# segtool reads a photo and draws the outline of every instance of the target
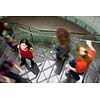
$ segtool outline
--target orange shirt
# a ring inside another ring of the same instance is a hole
[[[88,66],[87,62],[83,61],[82,58],[79,57],[75,60],[76,64],[76,70],[78,73],[82,73],[86,71],[88,67]],[[96,50],[88,50],[88,54],[92,56],[90,56],[91,61],[93,61],[94,57],[96,53]]]

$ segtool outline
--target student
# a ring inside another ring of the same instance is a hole
[[[55,39],[56,37],[59,43],[58,47],[56,49],[56,60],[63,60],[68,58],[68,54],[70,51],[70,35],[69,31],[65,28],[58,28],[55,35],[54,34]]]
[[[4,25],[5,29],[6,27],[5,32],[6,30],[8,34],[14,38],[15,38],[15,34],[12,29],[9,25],[9,23],[5,22]]]
[[[31,44],[29,43],[27,39],[22,39],[17,47],[18,47],[19,51],[19,53],[21,56],[21,62],[20,66],[24,65],[26,63],[26,59],[29,59],[31,62],[31,67],[34,67],[34,60],[35,54]]]
[[[13,51],[18,51],[17,47],[17,43],[14,39],[12,35],[13,35],[13,33],[12,29],[7,27],[3,24],[6,24],[4,22],[0,22],[0,36],[6,39],[7,40],[7,44],[11,47]]]
[[[86,72],[88,68],[90,63],[94,60],[94,55],[95,57],[96,52],[95,48],[92,46],[92,42],[90,40],[86,40],[86,43],[90,50],[88,50],[82,46],[80,46],[76,48],[76,53],[77,51],[78,57],[77,58],[70,61],[69,64],[71,66],[68,67],[69,71],[69,73],[73,76],[76,81],[77,81],[81,78],[78,76]]]
[[[25,79],[24,79],[20,76],[18,76],[23,74],[26,72],[23,70],[15,63],[10,59],[7,59],[5,62],[4,60],[0,66],[0,77],[4,79],[5,81],[5,82],[9,83],[7,82],[12,82],[11,79],[14,79],[16,83],[22,83],[26,82]],[[19,75],[15,74],[15,73],[11,71],[14,66],[20,73],[19,74]]]
[[[0,22],[0,36],[3,37],[3,31],[6,31],[8,35],[12,36],[13,34],[13,30],[12,29],[7,27],[7,25],[6,27],[4,22]]]
[[[18,47],[17,49],[18,44],[13,38],[13,37],[7,34],[3,36],[5,37],[4,38],[7,40],[7,44],[12,48],[10,49],[16,52],[18,52]]]

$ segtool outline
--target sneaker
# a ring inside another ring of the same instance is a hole
[[[24,64],[25,63],[20,63],[20,66],[23,66]]]
[[[70,83],[76,83],[78,81],[76,79],[72,78],[70,81]]]
[[[71,81],[73,78],[73,76],[69,73],[65,73],[66,78],[67,76],[66,83],[71,83]]]
[[[65,73],[66,78],[67,77],[71,77],[71,74],[69,73]]]

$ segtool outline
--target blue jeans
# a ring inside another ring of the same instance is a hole
[[[27,81],[25,79],[18,75],[13,73],[14,72],[8,72],[4,75],[10,78],[15,80],[15,83],[27,83]]]
[[[56,50],[56,57],[58,60],[62,60],[61,54],[62,55],[62,51],[61,47],[57,47]],[[68,54],[70,50],[68,50],[70,49],[66,50],[66,52],[63,56],[66,60],[69,56],[68,55]]]

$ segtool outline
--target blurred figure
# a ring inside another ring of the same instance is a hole
[[[11,79],[15,80],[15,83],[26,83],[25,79],[24,79],[20,76],[18,76],[23,74],[26,72],[23,70],[15,63],[10,59],[6,59],[8,60],[3,61],[1,65],[0,66],[0,78],[3,78],[5,82],[8,82],[6,83],[10,82],[11,84],[12,80]],[[15,67],[20,73],[19,74],[20,75],[15,74],[16,73],[12,72],[12,68]]]
[[[69,58],[70,46],[70,35],[69,31],[65,28],[58,28],[55,35],[54,36],[58,41],[59,44],[58,45],[56,49],[56,60],[55,58],[56,62],[57,63],[55,63],[57,68],[56,68],[55,72],[57,75],[61,75],[60,74],[63,68],[65,61]]]
[[[87,46],[91,49],[89,50],[88,50],[82,46],[80,46],[76,48],[76,53],[77,51],[78,57],[77,58],[70,61],[69,64],[71,66],[68,67],[69,73],[69,74],[73,76],[73,78],[77,81],[81,78],[78,76],[84,74],[87,70],[89,66],[89,65],[94,59],[94,55],[95,57],[96,52],[95,48],[92,46],[92,42],[90,40],[86,40],[86,42]]]
[[[5,32],[6,30],[8,34],[9,35],[14,39],[15,38],[15,34],[13,30],[9,25],[9,23],[5,22],[4,24],[4,28],[5,26],[6,28]]]
[[[8,28],[6,24],[8,23],[0,22],[0,36],[6,39],[7,40],[7,44],[13,49],[11,50],[18,51],[17,47],[17,43],[14,39],[12,35],[13,35],[13,32],[11,28]]]
[[[13,38],[13,37],[7,34],[3,36],[5,37],[4,38],[8,41],[6,41],[9,46],[10,46],[13,51],[18,52],[18,47],[17,49],[18,44]]]
[[[57,39],[59,43],[59,45],[56,49],[56,60],[63,60],[68,58],[68,54],[70,51],[70,35],[69,31],[65,28],[58,28],[54,37],[57,38]]]
[[[32,46],[27,39],[22,39],[17,47],[18,47],[19,51],[19,53],[21,56],[21,62],[20,66],[22,66],[26,63],[26,59],[29,59],[31,62],[31,67],[34,67],[34,62],[35,54],[33,49]]]
[[[0,36],[3,37],[3,34],[2,33],[4,29],[4,23],[2,22],[0,22]]]
[[[1,74],[3,73],[0,73],[0,78],[4,80],[4,82],[1,82],[0,80],[0,83],[12,83],[11,79],[3,75],[5,73]]]
[[[8,35],[9,34],[11,37],[13,35],[13,31],[10,27],[9,29],[6,24],[8,23],[0,22],[0,36],[3,37],[4,35],[3,36],[3,31],[6,31]]]

